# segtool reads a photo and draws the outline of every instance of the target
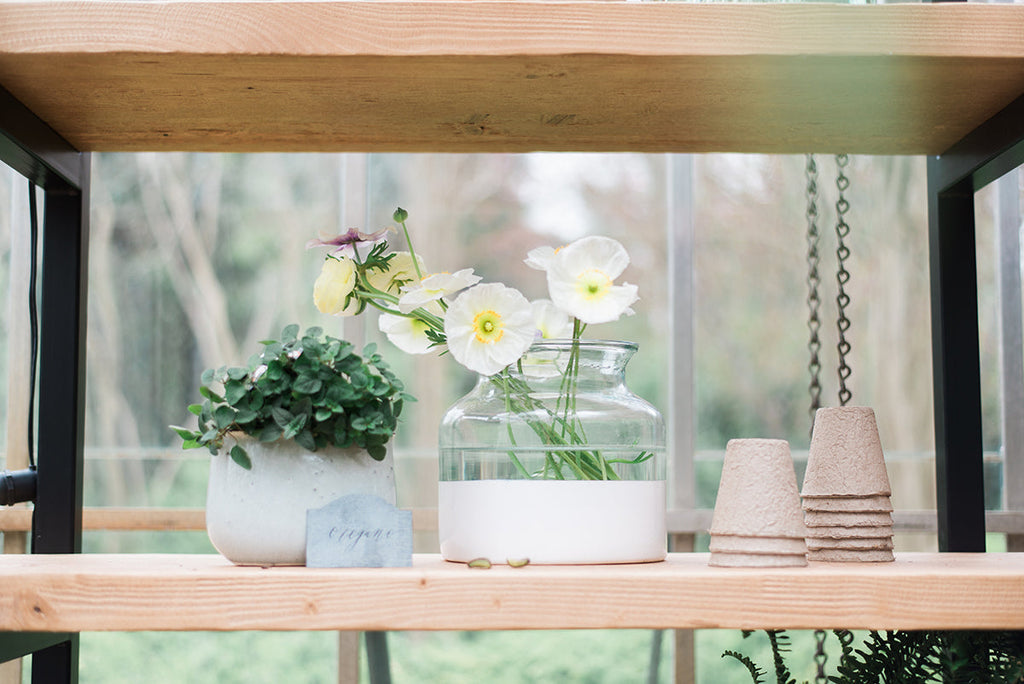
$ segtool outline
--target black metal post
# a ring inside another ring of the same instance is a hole
[[[83,445],[88,228],[88,155],[82,155],[81,188],[46,190],[45,218],[43,235],[39,356],[38,477],[36,507],[33,519],[32,547],[33,553],[77,553],[81,551]]]
[[[931,158],[928,162],[929,186],[929,226],[932,322],[932,339],[936,460],[936,480],[939,548],[943,551],[985,551],[984,495],[982,455],[981,399],[974,208],[974,192],[968,179],[943,192],[936,189],[936,179],[941,167],[941,158]]]
[[[1024,96],[1020,96],[940,156],[928,158],[929,226],[937,497],[939,549],[943,551],[985,551],[985,543],[980,364],[974,206],[974,192],[1024,162]]]

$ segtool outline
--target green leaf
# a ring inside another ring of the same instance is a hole
[[[223,397],[218,394],[205,385],[201,385],[199,389],[199,393],[204,397],[216,403],[222,403],[225,401]]]
[[[300,328],[298,324],[291,324],[282,329],[281,340],[286,343],[295,341],[299,332]]]
[[[266,443],[275,441],[282,436],[282,428],[274,422],[269,422],[261,428],[256,438],[261,442]]]
[[[204,385],[207,385],[213,382],[214,376],[214,369],[205,369],[201,375],[200,383]]]
[[[294,417],[283,429],[283,437],[286,439],[293,439],[302,431],[306,424],[308,415],[302,414]]]
[[[228,406],[223,405],[218,407],[214,410],[213,419],[218,429],[223,430],[229,428],[234,422],[235,415],[236,413],[234,409]]]
[[[304,336],[306,338],[311,338],[318,339],[323,336],[323,328],[318,326],[314,326],[307,329]]]
[[[280,356],[284,350],[284,346],[280,342],[274,341],[266,342],[266,346],[260,358],[267,360]]]
[[[295,437],[295,442],[304,448],[310,451],[316,451],[317,446],[313,434],[309,429],[300,431]]]
[[[247,377],[248,373],[249,372],[247,368],[237,367],[231,367],[227,369],[227,377],[231,380],[241,380]]]
[[[193,414],[198,416],[201,415],[203,408],[202,404],[192,404],[188,406],[188,411]]]
[[[235,423],[242,425],[246,425],[256,420],[260,416],[257,412],[251,409],[240,409],[235,416]]]
[[[239,403],[246,395],[247,391],[245,384],[237,379],[232,379],[225,384],[224,391],[225,399],[228,404],[235,405]]]
[[[322,407],[316,410],[314,417],[317,422],[323,422],[329,420],[334,414],[330,408]]]
[[[173,425],[169,427],[176,432],[181,439],[186,441],[199,439],[200,434],[187,428]]]
[[[294,415],[289,411],[278,406],[271,407],[271,415],[274,421],[279,427],[283,429],[294,419]]]
[[[264,375],[263,378],[274,381],[279,380],[284,376],[284,368],[280,361],[274,359],[267,363],[267,370]]]
[[[245,449],[236,444],[229,452],[232,460],[237,464],[246,470],[251,470],[252,466],[252,462]]]
[[[323,384],[321,380],[314,376],[306,375],[302,375],[297,378],[293,384],[293,391],[302,394],[313,394],[319,391]]]
[[[377,461],[383,461],[386,455],[387,451],[386,446],[382,445],[375,445],[367,447],[367,451],[372,458]]]

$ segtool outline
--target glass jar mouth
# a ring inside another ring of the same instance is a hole
[[[598,339],[575,340],[571,338],[546,338],[535,341],[530,347],[530,351],[542,351],[549,350],[553,351],[564,350],[567,346],[576,345],[582,350],[586,349],[631,352],[635,353],[638,349],[638,343],[630,341]]]

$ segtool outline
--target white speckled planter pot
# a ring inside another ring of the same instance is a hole
[[[319,508],[344,495],[358,493],[375,495],[395,504],[395,483],[391,447],[383,461],[375,461],[362,449],[325,448],[312,453],[292,442],[279,440],[266,445],[242,435],[239,440],[252,459],[252,470],[246,470],[231,460],[228,454],[235,442],[228,436],[222,452],[212,457],[207,499],[206,522],[209,538],[219,552],[234,563],[242,565],[305,565],[306,515],[308,509]]]

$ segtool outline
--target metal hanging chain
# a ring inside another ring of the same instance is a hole
[[[850,206],[844,195],[849,186],[849,179],[845,174],[845,169],[849,161],[848,154],[836,154],[837,174],[836,184],[839,194],[836,204],[837,218],[836,231],[838,242],[836,253],[838,261],[837,276],[838,295],[837,300],[838,355],[839,401],[840,406],[845,406],[853,396],[847,385],[847,381],[853,372],[846,361],[852,347],[845,336],[851,324],[846,312],[851,299],[844,288],[851,278],[846,268],[846,262],[850,255],[850,251],[845,242],[851,230],[845,218]]]
[[[817,668],[817,672],[815,678],[815,684],[827,684],[828,680],[825,670],[828,657],[825,648],[825,643],[827,632],[824,630],[815,630],[814,635],[816,642],[816,648],[814,656],[814,661]]]
[[[808,347],[810,357],[808,367],[810,378],[809,390],[810,396],[809,418],[812,428],[816,410],[821,407],[820,360],[821,341],[819,334],[821,323],[819,314],[821,301],[819,294],[820,278],[818,270],[820,259],[818,248],[820,235],[818,228],[818,172],[814,154],[807,154],[805,170],[806,184],[807,257],[808,273],[807,281],[808,289],[807,305],[809,310],[808,321],[809,336]]]

